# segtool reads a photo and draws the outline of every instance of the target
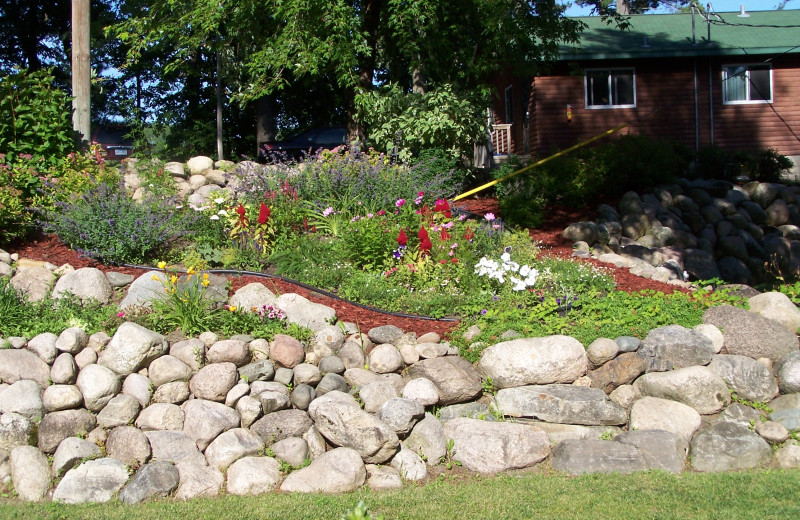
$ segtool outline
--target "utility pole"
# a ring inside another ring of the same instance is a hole
[[[76,134],[76,138],[80,144],[87,142],[91,138],[90,127],[90,86],[91,82],[90,63],[90,0],[72,0],[72,64],[73,128]]]

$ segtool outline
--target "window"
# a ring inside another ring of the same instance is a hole
[[[511,85],[505,89],[505,124],[513,124],[513,86]]]
[[[727,65],[722,67],[722,82],[723,104],[768,103],[772,101],[772,70],[769,64],[760,64],[756,65]]]
[[[586,108],[631,108],[636,106],[635,85],[635,76],[634,69],[592,69],[585,72]]]

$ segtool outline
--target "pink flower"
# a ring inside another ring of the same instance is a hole
[[[326,217],[333,213],[334,211],[332,207],[327,207],[322,213],[323,217]]]
[[[405,199],[401,199],[398,199],[395,204],[399,209],[401,207],[406,203]]]
[[[489,221],[495,220],[495,216],[494,213],[490,212],[484,215],[484,218]]]
[[[117,317],[120,318],[124,317],[125,313],[122,311],[121,311],[117,313]]]

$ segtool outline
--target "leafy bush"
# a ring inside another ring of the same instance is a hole
[[[59,203],[54,211],[49,212],[43,228],[48,232],[55,233],[69,246],[93,258],[112,263],[143,263],[174,247],[177,240],[186,235],[194,215],[179,211],[175,200],[147,195],[141,203],[132,199],[122,183],[109,184],[100,182],[76,199]]]
[[[762,182],[776,182],[780,180],[782,175],[794,166],[793,162],[787,157],[778,153],[774,148],[765,148],[754,150],[742,150],[734,152],[713,145],[702,147],[698,153],[692,173],[694,177],[703,178],[720,179],[735,181],[741,177]]]
[[[43,158],[46,162],[54,164],[74,149],[74,143],[68,95],[53,86],[54,78],[49,68],[31,72],[21,70],[0,79],[0,113],[5,114],[0,120],[0,153],[4,153],[12,164],[21,155],[27,154]]]

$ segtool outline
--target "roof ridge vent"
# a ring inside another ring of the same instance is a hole
[[[744,3],[740,5],[740,13],[736,16],[742,18],[746,18],[750,17],[750,14],[746,12]]]

